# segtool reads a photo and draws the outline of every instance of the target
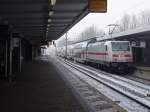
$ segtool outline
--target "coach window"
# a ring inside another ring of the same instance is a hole
[[[107,52],[107,45],[105,45],[105,49]]]

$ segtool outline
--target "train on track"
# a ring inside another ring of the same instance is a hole
[[[93,65],[98,67],[104,70],[112,72],[126,73],[130,71],[132,71],[133,67],[132,65],[133,61],[132,48],[131,50],[130,42],[128,41],[117,41],[113,40],[99,41],[94,40],[96,39],[92,39],[90,40],[89,40],[73,44],[67,46],[67,52],[66,50],[66,46],[57,48],[57,56],[58,56],[72,60],[78,62]]]

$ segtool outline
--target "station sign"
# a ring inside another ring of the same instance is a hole
[[[103,13],[107,12],[107,0],[89,0],[89,10],[90,12],[99,13]]]
[[[132,47],[137,47],[146,48],[146,42],[144,41],[135,41],[131,42],[131,44]]]

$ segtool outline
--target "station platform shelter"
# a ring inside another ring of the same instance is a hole
[[[93,11],[98,12],[93,9],[95,9],[99,12],[103,13],[107,11],[107,0],[97,1],[99,5],[103,5],[95,8],[95,4],[95,0],[33,0],[1,0],[0,3],[0,92],[0,111],[3,112],[41,112],[83,112],[83,110],[70,91],[65,84],[63,80],[61,80],[60,75],[51,63],[47,63],[39,60],[37,61],[33,61],[35,57],[39,56],[41,54],[40,47],[47,44],[49,42],[57,39],[63,35],[78,22],[90,12]]]

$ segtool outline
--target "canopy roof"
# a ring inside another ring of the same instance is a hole
[[[54,40],[58,38],[62,35],[68,30],[76,23],[86,15],[88,14],[88,0],[56,0],[56,4],[52,4],[51,0],[0,0],[0,16],[2,20],[6,21],[9,25],[13,26],[14,31],[19,33],[20,34],[25,38],[33,41],[50,40]]]

